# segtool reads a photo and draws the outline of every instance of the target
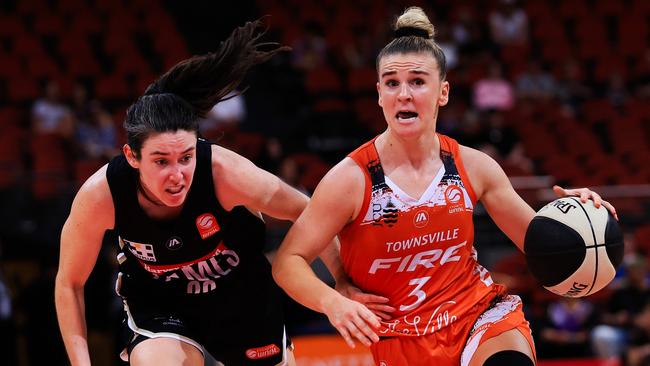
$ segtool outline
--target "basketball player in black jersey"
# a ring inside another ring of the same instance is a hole
[[[260,21],[237,28],[215,53],[194,57],[178,64],[152,84],[129,109],[124,123],[128,141],[121,155],[92,175],[79,190],[62,232],[60,262],[55,295],[60,328],[72,365],[90,365],[84,314],[84,285],[95,264],[105,231],[114,228],[119,238],[119,277],[115,288],[123,300],[129,336],[121,356],[134,365],[203,365],[206,351],[225,365],[295,365],[285,331],[279,291],[271,276],[271,266],[263,255],[264,227],[260,212],[281,219],[295,220],[307,204],[308,198],[243,157],[224,148],[197,139],[198,121],[214,105],[235,89],[251,67],[268,59],[284,47],[259,43]],[[332,243],[332,249],[322,258],[336,278],[343,273],[336,255],[336,243]]]

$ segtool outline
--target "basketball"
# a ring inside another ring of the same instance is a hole
[[[556,294],[567,297],[583,297],[597,292],[611,282],[622,259],[624,246],[622,233],[617,221],[604,206],[596,208],[591,200],[583,204],[578,197],[563,197],[550,202],[538,211],[527,229],[524,246],[526,260],[530,271],[543,287]]]

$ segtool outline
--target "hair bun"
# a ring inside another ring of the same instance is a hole
[[[410,36],[414,36],[423,38],[427,39],[431,39],[429,32],[425,29],[418,28],[414,27],[401,27],[395,30],[395,38],[405,37]]]

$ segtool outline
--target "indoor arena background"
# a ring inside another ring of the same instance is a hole
[[[627,242],[625,261],[615,281],[602,292],[582,300],[561,299],[544,290],[529,276],[522,256],[479,207],[475,212],[476,242],[480,261],[524,300],[527,317],[531,321],[541,365],[650,365],[650,316],[647,262],[650,239],[650,68],[649,26],[650,0],[507,1],[277,0],[201,1],[112,0],[0,1],[0,308],[0,365],[67,365],[56,321],[53,297],[60,232],[76,190],[85,179],[119,150],[126,140],[121,126],[127,106],[163,71],[188,56],[212,51],[233,27],[268,14],[268,38],[293,47],[255,70],[248,79],[244,95],[216,108],[201,126],[202,135],[240,153],[309,194],[330,166],[386,126],[377,103],[375,57],[390,36],[389,22],[407,6],[423,6],[437,29],[436,39],[448,56],[451,102],[440,110],[438,130],[493,156],[501,163],[518,191],[535,210],[554,198],[550,186],[589,186],[616,205]],[[95,365],[120,365],[114,344],[121,306],[113,291],[116,247],[109,232],[99,260],[85,290],[91,354]],[[345,347],[324,318],[287,300],[290,335],[294,338],[299,365],[371,365],[371,358],[361,346],[353,352]],[[604,327],[623,310],[630,316],[623,328],[634,335],[626,343],[621,357],[610,357],[611,328]],[[270,221],[267,248],[271,256],[287,228],[287,223]],[[326,276],[321,266],[314,264],[319,275]]]

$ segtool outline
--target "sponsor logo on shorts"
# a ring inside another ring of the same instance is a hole
[[[421,210],[416,213],[414,219],[414,223],[415,227],[419,228],[423,228],[424,227],[428,224],[429,220],[429,216],[427,212],[425,210]]]
[[[254,360],[271,357],[280,353],[280,349],[275,344],[271,344],[266,346],[255,348],[248,349],[245,353],[248,358]]]
[[[196,218],[196,225],[202,239],[205,239],[213,235],[220,230],[220,228],[215,217],[209,213],[204,213]]]

